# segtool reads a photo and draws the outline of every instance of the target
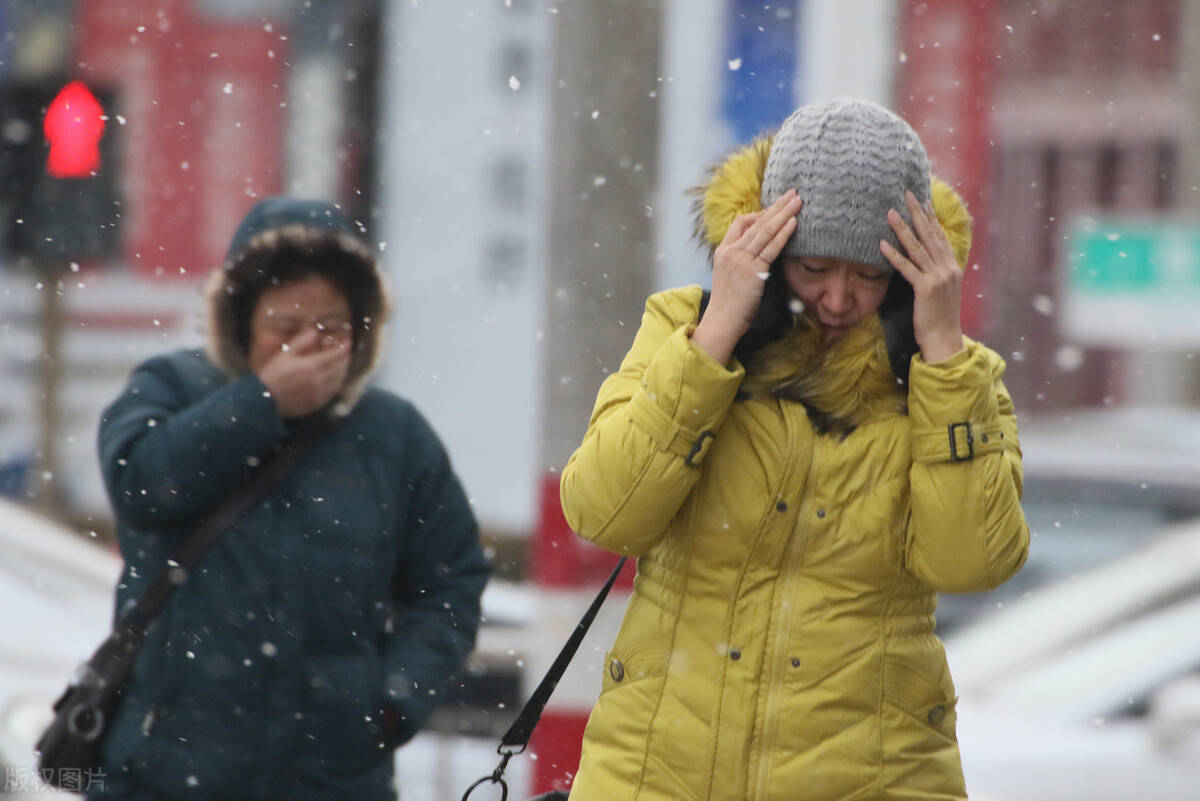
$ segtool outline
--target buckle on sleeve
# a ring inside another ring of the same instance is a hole
[[[696,467],[695,460],[703,451],[707,441],[715,440],[715,433],[710,430],[704,430],[693,443],[689,452],[685,460],[685,464],[690,467]]]
[[[948,429],[950,456],[950,462],[959,462],[972,460],[974,457],[974,438],[972,428],[970,422],[959,422],[948,425]],[[958,442],[956,436],[956,429],[961,427],[965,429],[965,436],[966,450],[965,454],[960,454],[958,448]]]

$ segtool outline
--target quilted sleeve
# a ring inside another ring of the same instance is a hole
[[[1020,570],[1028,554],[1029,532],[1021,506],[1022,464],[1012,401],[1002,382],[1004,363],[999,356],[978,343],[968,341],[966,349],[951,359],[932,366],[915,357],[911,366],[909,401],[912,430],[911,506],[906,535],[905,553],[907,569],[933,589],[942,592],[971,592],[995,588]]]
[[[699,286],[655,294],[648,299],[640,329],[618,372],[608,377],[602,384],[584,439],[563,470],[560,487],[562,505],[568,523],[580,535],[610,551],[637,556],[649,550],[660,537],[698,479],[699,467],[714,441],[745,373],[740,365],[722,366],[689,339],[696,323],[701,293]]]

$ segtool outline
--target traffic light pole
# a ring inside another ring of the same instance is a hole
[[[36,391],[37,449],[34,473],[30,486],[35,503],[41,511],[51,516],[63,517],[64,509],[59,473],[58,433],[60,429],[59,394],[63,376],[62,337],[64,316],[63,291],[63,278],[65,271],[60,264],[50,264],[41,271],[42,279],[38,326],[41,351],[36,362]]]
[[[40,350],[34,369],[35,464],[25,486],[31,500],[41,511],[68,520],[73,512],[64,503],[67,497],[61,477],[58,440],[61,429],[60,390],[66,377],[63,360],[64,290],[71,262],[89,260],[103,263],[120,253],[120,206],[117,188],[116,141],[106,134],[108,116],[118,108],[113,92],[88,86],[59,73],[0,80],[0,117],[4,122],[0,142],[0,257],[5,263],[27,267],[40,281],[39,330]]]

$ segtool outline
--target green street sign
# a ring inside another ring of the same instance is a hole
[[[1066,242],[1067,262],[1061,285],[1063,313],[1060,320],[1065,336],[1098,344],[1136,344],[1193,345],[1200,343],[1200,326],[1195,323],[1200,295],[1200,221],[1082,218],[1070,226]]]
[[[1200,224],[1137,222],[1091,222],[1075,224],[1070,241],[1071,262],[1069,283],[1072,288],[1082,292],[1111,292],[1130,293],[1176,291],[1200,291]]]

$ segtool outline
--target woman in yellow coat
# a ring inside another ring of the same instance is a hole
[[[965,799],[955,729],[955,691],[934,625],[935,593],[989,590],[1014,575],[1027,557],[1028,531],[1020,505],[1021,469],[1016,423],[998,355],[961,334],[961,273],[970,243],[970,218],[954,190],[932,178],[920,139],[902,119],[871,102],[842,100],[799,108],[774,136],[755,142],[716,167],[700,202],[702,232],[714,250],[711,295],[694,286],[654,294],[622,368],[603,383],[584,440],[563,471],[560,491],[566,517],[577,533],[607,549],[638,558],[634,589],[619,635],[605,659],[603,686],[588,723],[572,801],[847,801],[863,799]]]

